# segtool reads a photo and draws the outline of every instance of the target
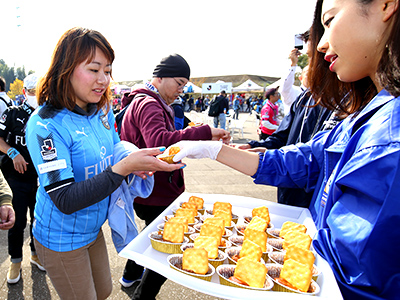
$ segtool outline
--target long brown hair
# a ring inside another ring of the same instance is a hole
[[[336,74],[329,70],[329,63],[324,60],[324,54],[317,51],[317,46],[324,33],[324,28],[321,23],[322,5],[324,0],[317,0],[312,27],[310,34],[310,45],[313,52],[308,75],[310,89],[313,95],[314,99],[319,99],[320,104],[330,109],[336,109],[343,114],[350,114],[361,111],[372,99],[377,93],[377,89],[369,77],[364,78],[355,82],[349,83],[342,82],[338,80]],[[393,26],[384,52],[381,57],[377,72],[377,77],[383,87],[396,97],[400,95],[400,25],[398,9],[393,16]],[[367,6],[375,0],[351,0],[359,2],[360,6]]]
[[[97,31],[79,27],[75,27],[65,32],[59,40],[53,53],[51,64],[47,73],[42,79],[38,85],[38,91],[39,105],[43,105],[46,101],[58,109],[65,108],[72,111],[75,106],[75,95],[70,80],[72,74],[77,65],[87,60],[90,62],[94,59],[96,47],[102,51],[111,64],[115,58],[113,49],[109,43],[102,34]],[[107,111],[110,109],[110,102],[111,96],[109,85],[97,105],[97,111],[105,106]]]

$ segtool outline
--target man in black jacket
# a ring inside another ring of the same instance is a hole
[[[220,128],[225,129],[226,125],[226,114],[229,110],[229,102],[226,96],[226,93],[223,89],[213,102],[214,101],[219,103],[219,108],[218,112],[219,112],[218,116],[214,116],[214,127],[217,128],[219,123]]]
[[[34,218],[34,207],[36,202],[37,180],[38,177],[26,145],[25,136],[25,130],[27,121],[37,106],[37,102],[35,94],[38,77],[34,74],[30,74],[24,80],[24,87],[23,89],[25,100],[21,105],[7,108],[1,117],[0,122],[0,151],[7,154],[10,159],[10,163],[5,165],[3,172],[6,179],[12,191],[13,195],[12,203],[15,211],[15,226],[8,231],[8,250],[11,257],[11,262],[9,270],[7,274],[7,283],[14,284],[20,280],[21,274],[21,264],[23,256],[24,230],[27,223],[27,212],[29,211],[31,221],[30,228],[30,247],[31,251],[30,262],[38,267],[41,271],[45,271],[38,258],[33,240],[32,229]]]

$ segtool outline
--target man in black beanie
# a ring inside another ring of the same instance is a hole
[[[178,54],[173,54],[162,59],[160,63],[158,64],[153,72],[153,77],[165,78],[168,77],[182,77],[189,80],[190,76],[190,68],[188,64],[184,58]]]
[[[154,70],[151,82],[146,83],[144,88],[138,89],[124,95],[122,99],[122,108],[129,105],[122,122],[121,133],[121,139],[131,142],[140,148],[149,148],[163,146],[167,147],[181,140],[222,140],[228,144],[231,136],[227,131],[204,125],[197,127],[191,127],[184,130],[176,130],[174,123],[174,111],[170,106],[183,90],[190,77],[190,67],[182,56],[174,54],[162,59]],[[144,199],[139,197],[134,199],[134,208],[138,217],[145,221],[146,226],[159,216],[185,189],[184,183],[183,170],[177,170],[173,172],[155,172],[154,177],[154,188],[150,196]],[[133,299],[155,299],[166,278],[148,269],[143,273],[143,278],[139,281],[144,269],[129,259],[120,282],[124,287],[130,287],[136,282],[140,282],[135,290]]]

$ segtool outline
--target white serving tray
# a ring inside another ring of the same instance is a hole
[[[316,296],[309,296],[292,293],[287,293],[271,291],[258,291],[231,287],[219,284],[219,279],[217,274],[213,275],[211,282],[207,282],[184,274],[173,269],[168,265],[167,258],[168,254],[157,251],[152,248],[148,235],[151,231],[157,231],[157,225],[163,222],[163,216],[172,214],[172,208],[179,206],[179,202],[186,202],[193,195],[201,197],[204,199],[206,209],[212,209],[213,203],[217,201],[228,202],[232,204],[232,212],[240,217],[238,223],[244,223],[243,216],[251,216],[251,212],[254,207],[263,206],[268,206],[271,220],[276,228],[280,228],[285,221],[292,221],[303,224],[308,228],[307,233],[312,237],[316,234],[316,229],[310,213],[308,209],[284,205],[254,198],[240,196],[219,194],[208,194],[188,193],[186,192],[181,195],[157,218],[148,226],[130,243],[118,254],[121,256],[133,260],[137,263],[155,271],[175,282],[191,289],[216,297],[230,299],[267,299],[299,299],[314,298],[317,297],[323,299],[343,299],[333,274],[328,264],[324,259],[317,255],[315,263],[322,272],[317,281],[321,288],[321,292]]]

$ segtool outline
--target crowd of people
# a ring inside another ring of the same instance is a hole
[[[218,129],[231,105],[224,90],[214,99],[205,98],[199,103],[188,99],[189,107],[201,111],[208,105],[209,111],[214,110],[214,127],[207,125],[186,127],[183,100],[177,101],[190,77],[190,66],[182,56],[174,54],[165,57],[154,67],[152,79],[142,88],[123,95],[120,105],[124,112],[120,133],[116,129],[116,110],[111,103],[110,86],[114,49],[99,31],[76,27],[65,32],[57,43],[48,71],[39,81],[34,73],[25,78],[23,91],[25,100],[20,106],[7,105],[8,99],[1,101],[0,137],[1,163],[0,182],[0,229],[8,230],[8,249],[11,261],[6,280],[12,284],[20,281],[21,271],[23,231],[26,225],[28,209],[31,217],[31,263],[46,272],[61,299],[105,299],[111,294],[112,284],[108,255],[101,227],[108,217],[110,224],[115,224],[115,194],[120,194],[127,181],[134,180],[135,199],[125,199],[127,204],[147,226],[185,190],[183,159],[210,158],[252,177],[255,183],[278,186],[278,203],[309,208],[317,229],[313,245],[318,254],[328,262],[345,299],[398,299],[400,263],[396,259],[400,235],[395,228],[400,225],[399,192],[400,135],[398,118],[400,90],[399,13],[399,0],[317,0],[312,27],[303,36],[308,48],[309,64],[301,74],[302,89],[293,88],[294,71],[298,52],[295,48],[290,53],[291,67],[283,86],[266,90],[265,99],[244,99],[240,95],[231,99],[235,119],[244,105],[260,114],[260,141],[252,141],[244,145],[229,145],[231,135],[223,127]],[[119,280],[122,286],[135,289],[133,299],[154,299],[166,279],[155,270],[143,269],[139,262],[128,260]],[[181,147],[171,165],[154,157],[172,146]],[[137,190],[142,182],[149,182],[147,193]]]

